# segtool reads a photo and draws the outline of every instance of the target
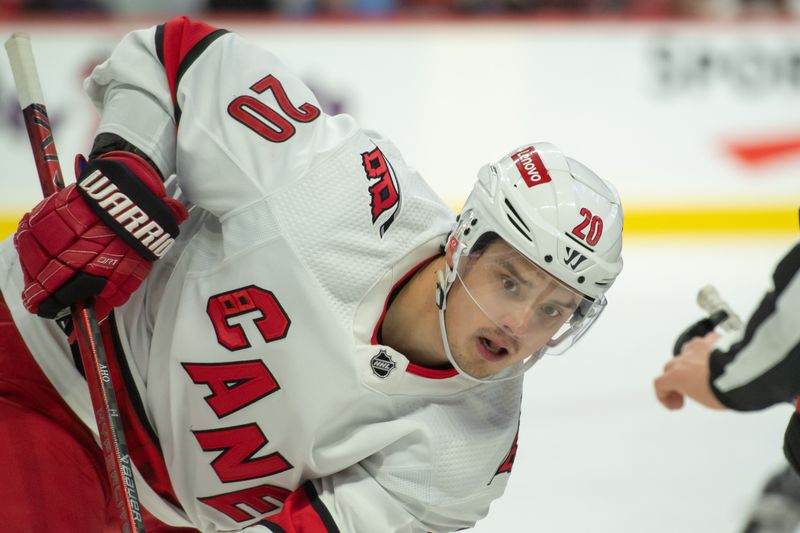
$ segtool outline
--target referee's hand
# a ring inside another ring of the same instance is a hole
[[[713,332],[704,337],[692,339],[685,344],[680,354],[667,362],[661,375],[654,380],[654,387],[657,398],[662,405],[671,410],[676,410],[683,407],[686,396],[707,407],[715,409],[725,409],[713,393],[709,381],[709,357],[720,334]]]

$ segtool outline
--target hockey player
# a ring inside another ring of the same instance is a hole
[[[621,270],[622,213],[616,191],[587,168],[547,143],[525,145],[483,168],[458,220],[384,137],[359,128],[351,117],[324,115],[311,92],[269,53],[234,34],[180,17],[163,25],[129,34],[87,81],[88,93],[103,115],[89,163],[80,162],[76,183],[36,206],[1,248],[0,439],[0,522],[18,532],[68,528],[80,532],[102,531],[110,501],[87,388],[66,337],[52,317],[75,301],[93,296],[102,327],[148,530],[365,533],[451,531],[473,526],[504,491],[516,452],[523,372],[545,354],[564,352],[594,323],[606,304],[604,294]]]

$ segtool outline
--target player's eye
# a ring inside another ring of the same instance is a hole
[[[503,277],[501,281],[504,290],[510,293],[514,293],[515,294],[519,292],[519,286],[517,282],[513,279],[509,277]]]
[[[555,305],[549,304],[544,304],[540,307],[540,311],[549,318],[558,318],[563,313],[560,307]]]

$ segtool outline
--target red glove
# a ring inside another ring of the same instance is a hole
[[[24,274],[25,285],[22,296],[26,310],[51,319],[73,303],[95,297],[94,306],[99,319],[105,318],[112,308],[123,304],[140,285],[152,267],[152,262],[167,251],[178,234],[178,225],[188,216],[185,207],[177,201],[168,197],[159,175],[145,160],[130,152],[114,151],[103,155],[85,165],[82,157],[76,158],[76,173],[78,181],[44,200],[21,219],[14,240]]]

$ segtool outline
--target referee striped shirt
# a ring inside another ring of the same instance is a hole
[[[793,402],[800,392],[800,273],[800,240],[777,265],[773,275],[774,289],[766,294],[758,307],[749,320],[742,339],[725,351],[715,350],[710,357],[710,378],[713,391],[720,401],[729,408],[742,411],[758,410],[782,402]]]

